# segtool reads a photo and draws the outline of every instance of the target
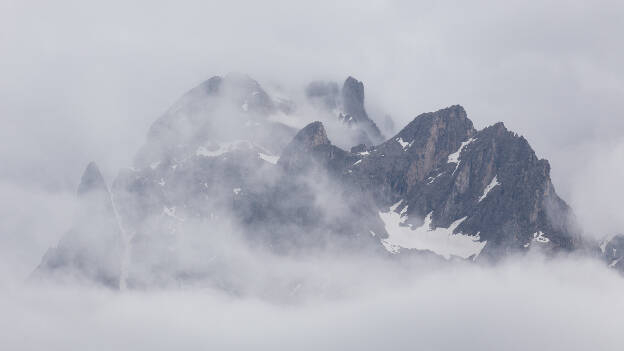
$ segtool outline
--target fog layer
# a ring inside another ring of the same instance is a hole
[[[209,290],[181,290],[116,292],[74,287],[22,287],[4,284],[0,301],[3,312],[0,322],[2,344],[11,350],[62,349],[66,350],[97,349],[166,350],[173,348],[189,350],[218,349],[238,350],[255,349],[343,350],[348,349],[375,350],[388,348],[399,350],[454,350],[459,348],[469,350],[497,349],[516,350],[617,350],[624,340],[619,329],[624,301],[622,297],[623,281],[595,262],[567,259],[546,261],[538,256],[528,259],[512,260],[496,268],[465,266],[414,274],[406,273],[379,281],[368,278],[380,268],[350,266],[348,270],[320,270],[313,274],[331,281],[344,279],[358,288],[341,298],[318,297],[305,299],[295,304],[278,304],[252,298],[238,299]],[[320,267],[331,268],[326,262]]]

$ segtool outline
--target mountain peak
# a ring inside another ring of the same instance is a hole
[[[504,132],[508,132],[508,130],[504,124],[503,122],[498,122],[494,124],[485,128],[484,127],[484,131],[493,131],[499,133]]]
[[[351,114],[352,111],[356,115],[359,111],[364,109],[364,86],[362,82],[356,79],[351,76],[349,76],[345,81],[343,85],[342,92],[343,103],[345,108],[345,112]]]
[[[108,188],[100,171],[96,163],[92,161],[87,166],[81,178],[81,181],[78,187],[77,191],[78,195],[83,195],[95,191],[103,191],[108,193]]]
[[[437,131],[436,133],[444,131],[444,135],[452,134],[457,136],[457,141],[461,142],[470,137],[476,132],[473,125],[472,121],[467,117],[467,113],[461,105],[453,105],[434,112],[429,112],[421,114],[416,117],[396,135],[406,140],[413,140],[415,135],[419,135],[418,139],[423,140],[427,140],[423,135],[428,135],[433,131]],[[456,142],[452,144],[455,147]]]
[[[351,76],[349,76],[344,83],[341,91],[342,105],[344,113],[343,120],[357,123],[365,133],[369,140],[360,140],[361,142],[370,143],[375,143],[383,141],[384,137],[374,121],[370,119],[366,111],[364,103],[364,84]]]
[[[344,82],[341,93],[344,112],[348,115],[354,118],[356,122],[360,122],[369,120],[368,116],[365,110],[364,103],[364,87],[363,83],[350,76]]]
[[[316,146],[321,145],[327,145],[331,143],[327,136],[325,129],[322,123],[318,121],[316,121],[309,124],[298,132],[294,138],[291,144],[295,143],[299,146],[304,149],[310,149]]]
[[[120,289],[121,265],[123,247],[120,228],[113,207],[109,191],[98,167],[95,162],[89,162],[82,176],[78,191],[80,206],[75,216],[71,227],[61,238],[57,246],[49,249],[42,258],[41,262],[32,276],[41,278],[54,277],[61,279],[85,279],[115,289]]]
[[[434,112],[423,113],[415,118],[416,119],[422,116],[433,116],[439,118],[443,118],[451,120],[453,119],[462,120],[468,120],[467,114],[463,106],[456,104],[457,105],[452,105],[445,108],[440,109]]]
[[[463,119],[467,118],[467,114],[463,106],[456,104],[440,110],[439,112],[444,112],[448,113],[451,117],[456,117],[462,119]]]
[[[316,121],[309,124],[298,132],[291,142],[286,146],[278,162],[283,167],[286,169],[302,169],[309,166],[311,152],[316,148],[320,146],[331,146],[331,143],[327,136],[323,123]]]
[[[234,84],[244,86],[258,87],[259,83],[248,75],[246,74],[241,73],[237,72],[228,72],[223,78],[223,80],[231,84]]]
[[[223,79],[219,76],[213,76],[199,85],[199,88],[203,90],[207,95],[213,94],[218,92]]]

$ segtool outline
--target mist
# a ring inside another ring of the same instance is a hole
[[[535,255],[529,259],[513,259],[497,267],[462,266],[414,274],[401,273],[390,279],[373,279],[362,273],[362,268],[353,266],[340,271],[320,270],[314,274],[331,279],[347,278],[360,283],[358,288],[343,296],[307,298],[294,304],[272,303],[252,297],[242,299],[207,289],[114,292],[86,287],[42,286],[27,289],[4,286],[2,293],[2,344],[9,349],[105,349],[164,350],[174,347],[192,350],[209,348],[228,349],[327,349],[331,350],[392,348],[401,350],[413,348],[439,350],[465,349],[552,350],[585,350],[589,348],[614,351],[623,340],[619,328],[624,301],[620,292],[623,287],[621,278],[592,261],[562,258],[550,263]]]
[[[151,1],[94,3],[2,0],[0,4],[0,140],[0,308],[0,345],[10,350],[65,349],[318,349],[414,349],[431,350],[472,349],[615,350],[624,340],[621,332],[624,279],[599,260],[575,256],[547,257],[537,250],[495,265],[424,258],[397,262],[350,253],[317,251],[296,255],[276,255],[248,244],[228,212],[209,224],[185,221],[175,268],[194,267],[221,277],[222,286],[203,282],[187,285],[173,279],[154,287],[111,291],[80,280],[33,282],[29,278],[48,248],[54,247],[73,223],[81,205],[74,195],[86,163],[96,160],[110,188],[121,169],[131,167],[152,123],[189,89],[213,76],[236,72],[248,74],[273,95],[286,94],[300,105],[293,127],[300,128],[315,120],[326,120],[330,140],[346,149],[354,143],[340,132],[335,122],[302,101],[304,84],[317,80],[341,82],[350,75],[364,82],[367,111],[379,125],[390,115],[396,133],[420,113],[462,103],[478,130],[499,121],[528,139],[540,158],[549,159],[556,190],[573,209],[586,238],[600,239],[624,232],[624,217],[620,215],[624,173],[624,119],[620,108],[624,87],[624,52],[618,34],[623,32],[624,4],[616,1],[463,2],[459,1],[362,1],[293,3],[286,1],[177,2]],[[329,181],[312,176],[303,181],[319,191],[315,201],[331,219],[347,213]],[[222,121],[222,134],[235,127],[234,120]],[[149,281],[154,277],[140,270],[128,273]]]

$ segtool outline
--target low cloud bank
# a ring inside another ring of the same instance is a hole
[[[100,349],[166,350],[174,348],[188,350],[218,349],[223,350],[269,349],[328,350],[377,350],[387,348],[399,350],[473,350],[494,349],[517,350],[615,350],[624,340],[619,328],[624,320],[622,316],[624,280],[598,262],[575,258],[546,259],[536,254],[513,258],[496,267],[469,265],[452,265],[442,269],[412,273],[398,269],[392,265],[374,267],[348,263],[316,262],[323,269],[310,274],[330,280],[339,280],[347,293],[341,296],[310,295],[286,304],[249,297],[234,297],[209,289],[138,291],[115,292],[82,286],[5,284],[0,293],[2,344],[12,350],[63,349],[67,350]]]

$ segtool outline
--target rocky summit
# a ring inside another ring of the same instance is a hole
[[[70,274],[114,288],[160,286],[172,280],[186,282],[206,280],[221,288],[236,291],[236,278],[220,270],[233,256],[215,252],[232,235],[254,248],[278,254],[296,255],[310,252],[359,253],[397,259],[425,256],[441,260],[495,261],[510,255],[536,250],[549,254],[576,252],[603,257],[611,267],[622,269],[623,237],[598,243],[583,238],[569,206],[558,196],[551,181],[549,162],[538,158],[526,139],[498,123],[477,131],[464,108],[456,105],[419,115],[392,137],[386,139],[365,107],[363,83],[349,76],[341,86],[335,82],[313,82],[303,89],[303,101],[273,96],[259,84],[246,75],[230,74],[223,77],[212,77],[187,93],[151,125],[145,144],[137,153],[133,167],[121,170],[109,189],[95,164],[88,164],[77,192],[83,208],[74,225],[55,247],[47,251],[35,273],[39,276]],[[196,251],[198,260],[177,253],[190,251]]]

